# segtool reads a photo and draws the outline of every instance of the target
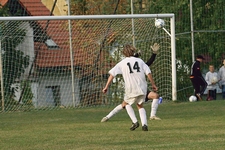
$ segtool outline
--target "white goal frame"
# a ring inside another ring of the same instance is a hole
[[[119,19],[146,18],[170,18],[170,34],[166,30],[165,32],[170,35],[171,39],[171,53],[172,77],[172,100],[175,101],[177,100],[177,94],[176,75],[176,56],[175,37],[175,15],[173,14],[128,14],[126,15],[90,15],[70,16],[33,16],[13,17],[0,17],[0,21],[21,21],[21,20],[25,21],[44,20],[66,20],[70,21],[71,20],[75,20],[102,19]],[[4,91],[2,90],[0,91],[3,93],[2,98],[2,103],[4,106]],[[3,76],[2,71],[0,71],[0,77],[2,77]],[[73,101],[75,101],[75,97],[73,92]],[[3,88],[3,81],[1,81],[1,85]],[[73,62],[71,59],[71,64],[73,67]],[[0,67],[2,67],[1,60],[0,62]],[[0,46],[1,44],[1,39],[0,41]],[[1,51],[1,46],[0,48],[0,53]],[[70,36],[71,39],[71,34],[69,34]],[[0,70],[2,70],[2,68],[0,68]],[[73,91],[74,93],[74,88]]]

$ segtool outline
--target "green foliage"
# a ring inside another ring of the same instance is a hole
[[[110,14],[114,14],[115,8],[117,8],[115,14],[126,14],[131,12],[130,7],[130,1],[128,0],[118,0],[114,1],[108,0],[99,1],[89,0],[71,0],[71,14],[76,15],[101,15],[105,14],[106,15]],[[118,7],[117,5],[118,3]]]
[[[31,85],[30,81],[27,81],[25,80],[21,82],[20,89],[23,89],[23,93],[22,97],[23,95],[22,99],[22,103],[28,105],[32,105],[33,94],[31,89]]]
[[[211,0],[206,2],[196,1],[194,2],[194,6],[193,11],[197,13],[194,14],[195,16],[194,26],[195,30],[201,30],[201,32],[197,32],[195,35],[195,47],[196,53],[200,54],[204,54],[210,57],[210,59],[206,63],[205,68],[208,68],[209,63],[210,64],[214,64],[217,69],[220,67],[222,60],[224,57],[225,41],[224,43],[225,35],[223,32],[217,32],[225,29],[224,14],[224,1],[217,1]]]
[[[187,100],[187,97],[193,93],[193,89],[189,78],[192,61],[191,31],[190,10],[190,1],[154,0],[149,0],[147,1],[133,1],[134,5],[134,14],[141,13],[149,14],[164,13],[174,13],[176,22],[176,47],[177,69],[177,83],[178,97],[184,99],[182,100]],[[203,0],[201,1],[193,1],[193,17],[194,35],[194,39],[195,55],[200,54],[204,55],[207,59],[205,63],[202,64],[202,68],[204,75],[208,69],[208,65],[211,64],[215,65],[216,69],[218,70],[224,57],[224,53],[225,45],[224,41],[225,37],[225,34],[223,34],[225,28],[224,17],[224,0],[216,0],[218,1],[210,0],[207,1]],[[110,3],[110,2],[106,0],[100,5],[98,1],[87,0],[83,1],[81,0],[79,1],[73,1],[85,6],[85,12],[87,12],[82,14],[112,14],[112,9],[108,7],[109,5],[115,8],[116,1]],[[119,3],[117,14],[131,14],[130,2],[131,1],[123,0]],[[141,48],[143,47],[137,42],[138,47]],[[122,7],[124,9],[119,9]],[[139,22],[139,26],[141,26]],[[223,30],[223,32],[219,31]]]
[[[224,57],[225,41],[224,43],[225,36],[224,31],[225,27],[224,18],[224,8],[225,2],[221,0],[218,1],[210,0],[208,1],[193,1],[193,24],[195,32],[194,35],[194,41],[195,55],[200,54],[204,55],[207,58],[205,63],[202,66],[202,70],[207,70],[203,72],[205,74],[208,69],[208,64],[214,64],[217,70],[219,68]],[[190,28],[190,6],[189,1],[174,1],[160,0],[154,1],[154,0],[149,2],[149,6],[146,13],[174,13],[176,22],[176,56],[178,61],[177,64],[177,81],[178,97],[181,98],[187,99],[187,95],[188,96],[193,93],[193,89],[191,83],[189,79],[190,70],[192,62],[192,56]],[[222,30],[224,32],[218,32]]]
[[[9,16],[8,13],[8,7],[3,7],[0,3],[0,16]]]
[[[178,97],[182,97],[185,101],[189,95],[192,94],[193,90],[189,77],[192,60],[191,32],[190,9],[190,1],[155,0],[139,1],[133,1],[134,10],[134,14],[141,13],[146,14],[169,13],[175,13],[176,43],[177,72],[177,79]],[[211,64],[215,65],[216,70],[218,70],[224,57],[225,57],[224,51],[225,47],[225,40],[224,28],[225,30],[224,13],[225,15],[224,8],[225,2],[222,0],[203,0],[199,1],[193,1],[193,17],[194,37],[194,41],[195,55],[200,54],[204,55],[207,59],[205,63],[201,65],[204,74],[208,71],[208,65]],[[107,9],[106,5],[110,5],[109,1],[105,0],[99,8],[97,9],[96,1],[86,0],[82,0],[78,1],[73,1],[80,4],[85,4],[82,6],[86,6],[84,10],[90,14],[111,14],[112,10],[111,7]],[[117,14],[131,14],[130,1],[125,0],[121,0],[119,4]],[[114,9],[116,1],[110,3]],[[87,7],[91,5],[94,7]],[[218,32],[222,30],[224,32]]]

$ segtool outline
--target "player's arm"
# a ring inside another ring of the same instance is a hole
[[[120,63],[116,64],[109,72],[110,76],[109,76],[106,84],[102,91],[104,93],[106,93],[108,89],[109,86],[114,78],[117,74],[122,74],[122,72],[120,68]]]
[[[153,91],[157,91],[158,89],[158,88],[155,84],[154,80],[150,72],[147,76],[152,86]]]
[[[150,58],[149,60],[148,58],[148,61],[146,63],[149,67],[154,61],[157,54],[155,54],[153,53]]]
[[[108,88],[112,81],[114,77],[114,75],[113,77],[110,73],[110,76],[109,76],[106,84],[102,91],[104,93],[106,93],[108,89]]]
[[[152,45],[151,48],[153,50],[152,53],[153,53],[150,58],[146,63],[149,67],[152,63],[153,63],[155,59],[157,54],[160,47],[161,46],[157,43],[154,43],[153,47]]]

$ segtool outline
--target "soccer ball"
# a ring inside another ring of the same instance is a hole
[[[193,95],[189,97],[189,101],[192,102],[193,102],[197,101],[197,97]]]
[[[216,76],[214,78],[213,76],[212,82],[214,83],[218,82],[218,80]]]
[[[164,27],[165,23],[163,19],[156,19],[155,21],[155,25],[157,28],[161,28]]]

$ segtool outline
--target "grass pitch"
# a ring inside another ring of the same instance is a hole
[[[225,100],[215,100],[217,101],[189,102],[177,103],[171,102],[159,104],[157,115],[163,120],[159,121],[154,120],[152,121],[148,120],[149,131],[147,132],[142,131],[140,126],[134,131],[130,131],[131,122],[125,110],[122,111],[105,123],[100,123],[100,120],[115,107],[98,107],[92,108],[66,109],[46,111],[17,112],[11,113],[0,113],[0,149],[15,150],[99,150],[137,150],[141,149],[146,150],[152,149],[191,150],[208,150],[206,149],[221,150],[225,148]],[[145,105],[148,117],[150,112],[150,103]],[[138,112],[136,111],[137,117],[140,121]]]

